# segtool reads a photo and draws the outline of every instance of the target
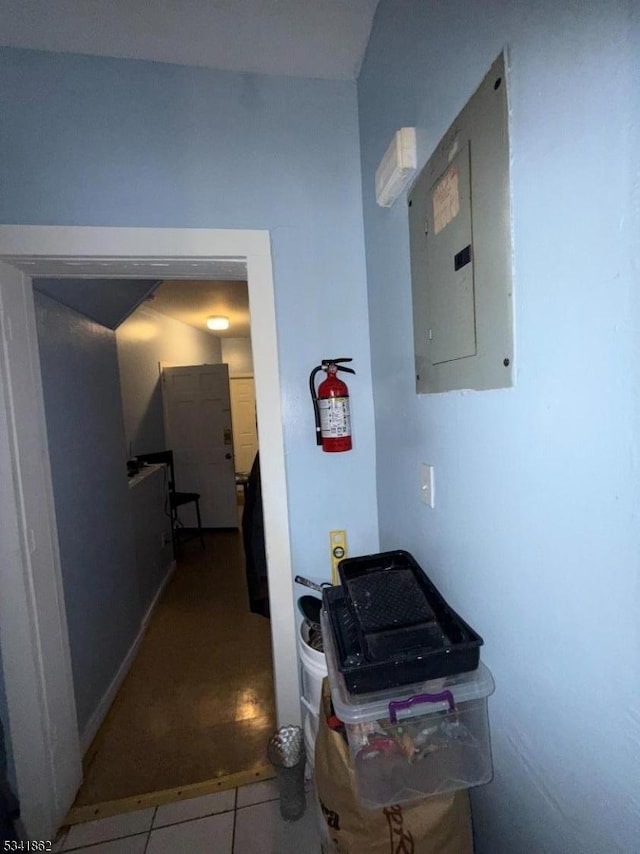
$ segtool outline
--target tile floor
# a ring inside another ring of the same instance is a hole
[[[293,823],[285,823],[280,816],[277,788],[274,780],[267,780],[239,788],[72,826],[59,841],[53,850],[81,854],[206,854],[315,854],[320,853],[320,838],[313,790],[307,791],[307,809],[302,819]]]

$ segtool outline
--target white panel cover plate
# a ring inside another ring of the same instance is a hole
[[[428,345],[431,361],[435,364],[476,355],[475,309],[472,254],[469,248],[472,244],[469,154],[466,144],[435,183],[431,191],[431,216],[427,238],[427,280],[431,283],[428,294]],[[469,260],[457,270],[455,260],[468,249]]]

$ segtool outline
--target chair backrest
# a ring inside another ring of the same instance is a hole
[[[168,484],[170,492],[175,492],[175,486],[174,463],[172,450],[167,450],[163,451],[136,455],[139,461],[151,464],[164,464],[168,466],[169,476],[169,480]]]

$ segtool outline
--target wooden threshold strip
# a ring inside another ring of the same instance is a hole
[[[133,811],[205,795],[242,786],[262,780],[269,779],[274,776],[273,768],[268,764],[249,771],[244,771],[192,784],[89,805],[73,806],[67,815],[64,825],[72,825]]]

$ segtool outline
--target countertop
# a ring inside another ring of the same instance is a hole
[[[136,475],[128,479],[129,488],[131,489],[138,485],[145,480],[155,472],[161,469],[165,469],[166,468],[165,464],[147,464],[140,469]]]

